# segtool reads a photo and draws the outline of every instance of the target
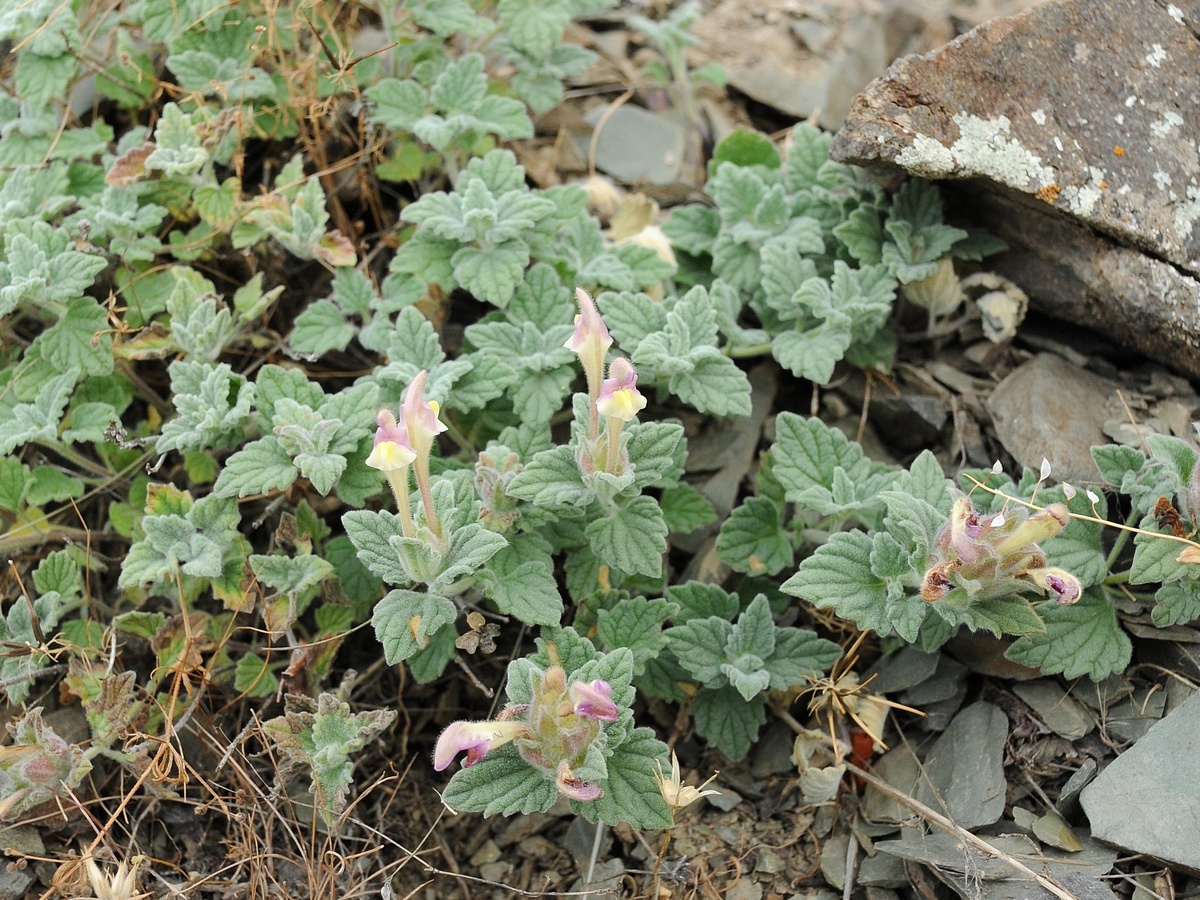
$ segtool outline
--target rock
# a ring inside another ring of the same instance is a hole
[[[1144,736],[1118,757],[1083,790],[1080,798],[1094,837],[1128,851],[1153,857],[1170,866],[1200,873],[1200,843],[1196,839],[1196,823],[1200,821],[1200,793],[1193,788],[1200,783],[1200,694],[1196,694],[1148,730]]]
[[[1072,740],[1081,738],[1091,731],[1094,723],[1086,708],[1071,697],[1063,687],[1055,681],[1044,679],[1013,685],[1013,692],[1030,706],[1047,727],[1057,734]]]
[[[1037,308],[1099,329],[1192,375],[1200,374],[1200,282],[1200,158],[1195,150],[1200,112],[1200,93],[1187,87],[1200,79],[1200,57],[1194,51],[1200,11],[1195,4],[1149,4],[1141,0],[1064,0],[986,23],[931,54],[900,60],[856,98],[831,150],[836,158],[861,164],[897,167],[928,178],[971,179],[972,215],[1011,244],[999,270],[1029,291]]]
[[[1004,776],[1003,758],[1008,732],[1008,720],[998,706],[985,702],[977,702],[961,711],[931,748],[924,762],[926,779],[918,788],[917,799],[935,808],[945,807],[946,815],[961,827],[969,829],[991,824],[999,820],[1004,810],[1007,783]]]
[[[601,128],[595,144],[595,164],[599,169],[624,182],[635,184],[665,185],[674,183],[680,177],[687,149],[688,125],[673,113],[656,114],[640,107],[625,105],[612,110],[607,106],[597,106],[584,117],[589,125]],[[586,153],[590,135],[582,147]]]
[[[1082,483],[1096,481],[1100,477],[1090,454],[1090,447],[1108,443],[1103,432],[1104,423],[1119,407],[1117,384],[1073,365],[1053,354],[1041,354],[1010,373],[998,386],[986,403],[1001,442],[1019,464],[1037,471],[1043,458],[1049,460],[1054,479]]]

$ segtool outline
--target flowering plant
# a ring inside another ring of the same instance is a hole
[[[666,759],[666,746],[648,728],[634,728],[630,708],[636,692],[631,683],[634,671],[632,651],[623,648],[606,654],[598,652],[590,641],[569,628],[554,630],[539,642],[539,653],[510,663],[507,682],[508,703],[493,722],[454,722],[441,733],[434,752],[434,767],[441,772],[460,754],[466,753],[462,768],[453,775],[443,795],[444,802],[454,810],[509,814],[549,809],[559,796],[567,798],[574,811],[592,821],[627,822],[637,827],[665,827],[671,824],[671,812],[654,776]]]

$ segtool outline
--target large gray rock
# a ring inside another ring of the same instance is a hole
[[[1200,55],[1194,51],[1200,27],[1200,2],[1161,3],[1144,0],[1058,0],[1009,18],[992,20],[930,54],[900,60],[856,98],[833,145],[834,157],[861,164],[897,167],[928,178],[968,180],[973,214],[1012,246],[1000,268],[1030,293],[1034,303],[1052,314],[1093,327],[1193,375],[1199,374],[1200,272]]]
[[[1095,838],[1132,852],[1153,857],[1175,868],[1200,873],[1200,843],[1198,825],[1200,817],[1200,755],[1200,693],[1195,694],[1158,723],[1097,776],[1081,793],[1081,802]]]

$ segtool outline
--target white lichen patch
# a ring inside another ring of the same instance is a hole
[[[1096,167],[1089,167],[1089,181],[1081,186],[1068,186],[1062,189],[1061,199],[1068,210],[1079,216],[1087,216],[1091,214],[1101,199],[1106,188],[1106,174],[1104,170]]]
[[[1137,102],[1138,99],[1136,95],[1131,95],[1126,98],[1125,102],[1125,106],[1129,108],[1133,107]]]
[[[1114,121],[1119,125],[1124,125],[1124,114],[1118,114],[1114,117]]]
[[[1151,124],[1150,128],[1155,136],[1161,138],[1165,137],[1173,130],[1182,126],[1184,121],[1181,115],[1173,111],[1166,111],[1160,120]]]
[[[1171,3],[1167,8],[1168,14],[1180,25],[1184,24],[1184,18],[1182,10],[1177,6]]]
[[[1045,111],[1042,108],[1032,111],[1031,116],[1039,126],[1045,125],[1047,119]]]
[[[959,130],[960,137],[949,147],[927,137],[919,136],[897,156],[896,163],[926,177],[942,177],[956,173],[987,176],[1000,183],[1022,191],[1035,190],[1055,182],[1055,171],[1011,135],[1011,120],[1006,115],[987,120],[964,112],[952,117]]]
[[[925,135],[917,135],[910,146],[903,149],[896,157],[897,164],[922,177],[935,178],[945,177],[954,173],[957,164],[952,150],[936,140]]]
[[[1160,191],[1164,191],[1168,189],[1172,183],[1171,175],[1159,169],[1153,173],[1152,177]]]
[[[1174,224],[1178,235],[1181,240],[1186,240],[1190,238],[1193,231],[1194,224],[1200,217],[1200,187],[1193,184],[1187,186],[1186,191],[1187,200],[1176,208],[1174,214]]]
[[[1160,68],[1163,62],[1169,59],[1169,55],[1160,44],[1155,43],[1151,45],[1151,52],[1145,58],[1150,65],[1156,68]]]

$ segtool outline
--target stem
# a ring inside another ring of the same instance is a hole
[[[428,453],[418,455],[414,465],[418,487],[425,512],[426,524],[435,536],[441,537],[440,525],[435,509],[431,492]]]
[[[611,474],[616,474],[619,462],[620,442],[621,433],[624,422],[617,417],[606,417],[606,426],[605,430],[607,441],[607,448],[605,466],[605,471]]]
[[[734,359],[756,357],[770,354],[772,345],[769,343],[761,343],[744,347],[731,347],[726,350],[728,356]]]
[[[400,471],[388,471],[387,479],[397,503],[403,533],[405,537],[415,537],[415,530],[410,509],[408,471],[407,467]]]
[[[1106,560],[1106,569],[1111,571],[1119,555],[1128,539],[1128,532],[1120,531],[1117,535],[1112,548]]]

